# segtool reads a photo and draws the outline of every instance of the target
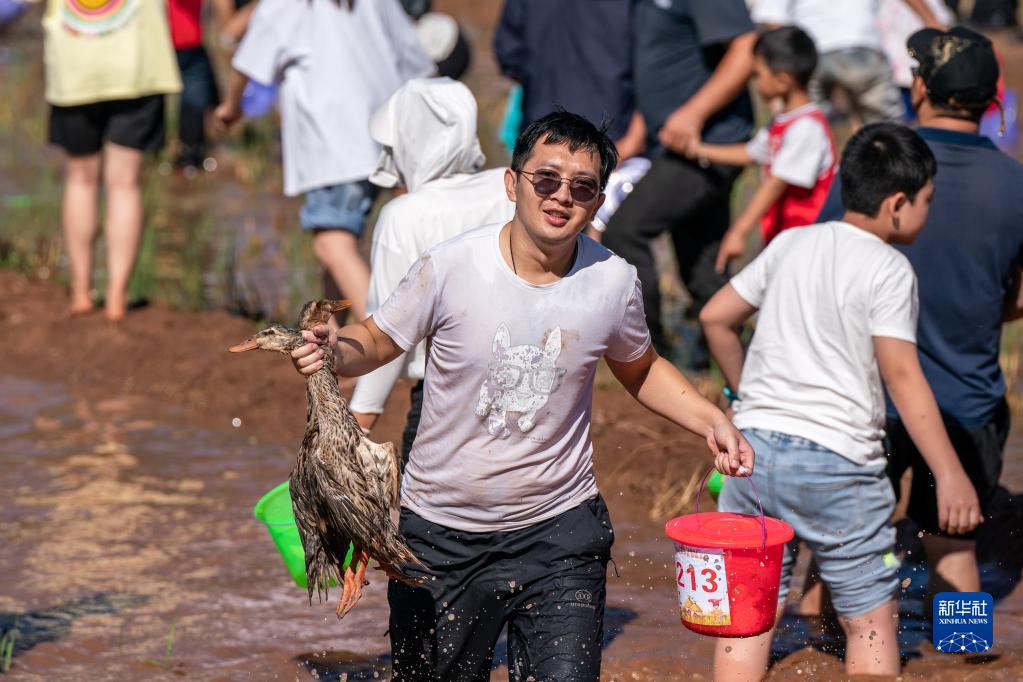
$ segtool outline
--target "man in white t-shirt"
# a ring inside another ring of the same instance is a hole
[[[606,573],[614,531],[594,478],[590,429],[594,376],[600,359],[644,406],[706,439],[720,471],[729,475],[752,470],[754,453],[726,417],[651,347],[635,268],[582,234],[603,199],[601,192],[618,158],[612,141],[581,116],[559,111],[538,119],[520,134],[504,189],[516,206],[513,220],[469,231],[426,252],[372,317],[333,333],[322,326],[305,335],[312,342],[292,354],[303,375],[319,369],[323,352],[334,352],[339,373],[349,376],[365,375],[428,338],[422,420],[402,481],[400,530],[424,566],[405,569],[426,579],[420,587],[391,581],[391,640],[395,680],[488,680],[496,640],[507,625],[510,667],[520,679],[598,680],[601,654]]]
[[[735,422],[757,450],[758,466],[753,476],[766,513],[791,523],[797,535],[784,554],[779,604],[781,614],[800,540],[811,549],[847,637],[846,674],[898,675],[895,533],[890,520],[896,499],[886,474],[884,435],[885,408],[882,377],[911,437],[935,473],[942,529],[954,534],[969,531],[982,521],[977,496],[951,445],[933,395],[922,372],[915,345],[917,314],[916,278],[908,259],[890,244],[912,242],[926,223],[936,167],[935,156],[915,132],[893,123],[867,125],[849,141],[841,161],[842,197],[847,210],[842,220],[786,231],[709,302],[700,315],[711,350],[729,384],[737,388]],[[760,679],[767,667],[772,632],[716,647],[715,679]],[[718,504],[722,511],[759,513],[757,502],[745,487],[725,483]],[[745,357],[739,334],[742,324],[759,310],[757,328]]]
[[[384,147],[378,166],[369,180],[380,187],[404,186],[407,192],[385,204],[374,226],[367,313],[372,315],[395,289],[413,264],[431,247],[478,226],[509,221],[515,206],[504,193],[504,168],[480,171],[485,161],[477,136],[477,102],[465,84],[446,78],[414,79],[398,90],[370,119],[370,136]],[[363,428],[372,429],[400,375],[416,381],[410,392],[410,406],[401,449],[403,464],[408,458],[421,414],[427,343],[422,342],[408,353],[358,380],[350,406]]]
[[[879,0],[756,0],[751,12],[754,22],[768,26],[797,25],[813,38],[819,54],[818,68],[811,86],[811,93],[818,102],[828,99],[837,86],[850,96],[854,113],[862,123],[902,119],[904,109],[901,94],[894,82],[892,69],[884,52],[879,24]],[[924,0],[903,0],[928,26],[941,25]]]

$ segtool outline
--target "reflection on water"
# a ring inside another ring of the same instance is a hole
[[[293,453],[245,438],[194,429],[173,412],[118,398],[94,403],[72,399],[59,387],[0,377],[0,482],[7,498],[0,508],[0,571],[5,586],[0,596],[0,629],[18,629],[12,672],[26,679],[148,679],[173,670],[209,679],[217,670],[232,670],[231,676],[292,679],[306,664],[294,658],[300,652],[344,649],[372,657],[385,654],[387,624],[384,581],[374,580],[356,610],[339,625],[330,605],[307,605],[305,592],[292,584],[265,530],[252,518],[251,509],[261,493],[287,477]],[[173,654],[164,656],[170,641]]]

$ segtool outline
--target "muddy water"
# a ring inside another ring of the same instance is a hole
[[[264,529],[250,515],[257,497],[287,476],[292,456],[291,448],[259,441],[246,432],[246,425],[223,431],[197,429],[182,411],[126,398],[89,403],[72,397],[62,386],[0,376],[0,484],[7,500],[0,507],[0,630],[17,630],[12,679],[286,679],[384,679],[388,671],[387,614],[383,580],[375,579],[357,609],[340,625],[334,618],[332,604],[308,606],[304,592],[292,585]],[[605,680],[665,680],[710,679],[712,641],[684,631],[678,622],[668,545],[655,524],[614,491],[614,481],[602,481],[617,530],[615,556],[620,576],[610,578],[604,660]],[[1017,651],[1023,646],[1023,591],[1018,586],[1023,558],[1023,513],[1019,501],[1004,496],[997,519],[982,540],[985,588],[997,597],[996,648],[987,657],[955,658],[933,653],[923,612],[924,566],[914,562],[913,531],[901,533],[911,553],[903,569],[909,584],[902,606],[902,644],[907,679],[1019,679],[1023,670]],[[772,679],[820,679],[841,677],[838,640],[817,622],[788,616],[782,626]],[[1002,482],[1011,490],[1023,489],[1023,437],[1015,436]],[[494,679],[506,679],[503,652],[497,652]]]
[[[0,482],[8,500],[0,507],[0,576],[0,630],[18,631],[11,673],[15,679],[169,679],[184,675],[198,679],[373,679],[388,676],[387,616],[384,581],[375,579],[357,608],[339,625],[330,605],[307,605],[304,592],[291,584],[264,529],[250,515],[257,497],[287,476],[292,451],[245,436],[245,425],[228,433],[195,429],[177,410],[122,398],[91,403],[71,398],[62,386],[0,376]],[[634,672],[621,679],[666,679],[682,657],[669,571],[659,552],[665,548],[654,527],[633,525],[619,522],[621,578],[613,581],[607,620],[607,669]],[[687,653],[703,650],[701,667],[708,673],[706,645],[685,643]],[[497,652],[495,678],[505,679],[503,651]]]
[[[373,663],[386,653],[386,605],[381,580],[374,581],[359,606],[341,625],[329,605],[307,605],[304,592],[291,584],[264,529],[252,518],[251,509],[261,493],[286,478],[292,454],[279,447],[249,441],[243,433],[214,433],[194,429],[171,410],[158,410],[122,399],[91,404],[73,400],[58,386],[0,377],[0,481],[6,499],[0,510],[0,576],[0,628],[18,630],[12,671],[17,679],[161,679],[185,674],[201,679],[290,679],[312,676],[329,649],[335,676],[351,672],[349,679],[372,678]]]

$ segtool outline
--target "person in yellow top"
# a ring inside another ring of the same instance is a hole
[[[123,318],[127,308],[127,286],[135,262],[142,230],[143,210],[140,178],[143,152],[160,150],[164,143],[164,96],[182,88],[167,24],[167,8],[164,0],[48,0],[43,20],[46,85],[46,99],[50,106],[49,141],[65,150],[62,222],[70,269],[71,291],[70,314],[90,312],[94,305],[90,295],[92,252],[97,230],[101,170],[106,197],[105,228],[109,274],[105,299],[106,317],[114,322]]]

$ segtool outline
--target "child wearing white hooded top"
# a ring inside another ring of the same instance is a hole
[[[370,181],[381,187],[403,186],[408,192],[385,204],[374,227],[367,312],[372,315],[391,294],[413,264],[430,248],[467,231],[487,224],[508,222],[515,211],[504,190],[504,168],[481,170],[486,161],[477,137],[477,103],[466,85],[448,78],[413,79],[392,95],[370,120],[370,136],[385,147]],[[398,359],[359,379],[350,405],[361,425],[368,430],[376,423],[399,376],[415,380],[410,395],[410,406],[402,443],[403,465],[407,460],[418,426],[422,402],[426,352],[425,341]]]

